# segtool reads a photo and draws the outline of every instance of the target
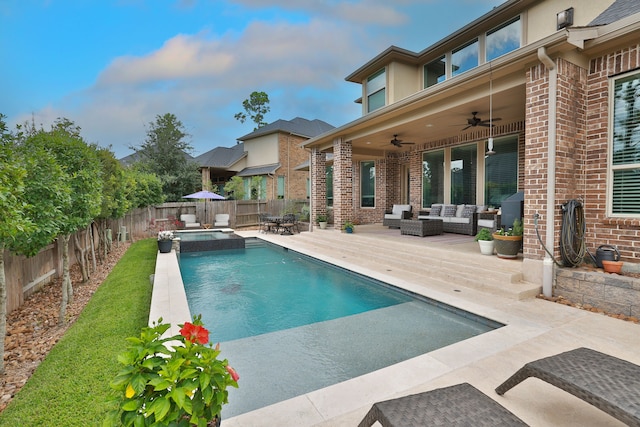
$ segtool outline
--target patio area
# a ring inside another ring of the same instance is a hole
[[[226,426],[237,427],[268,425],[291,426],[355,426],[375,402],[465,382],[470,383],[532,426],[557,426],[624,425],[612,417],[573,396],[537,379],[528,379],[502,397],[493,390],[527,362],[583,346],[640,364],[640,325],[535,298],[539,288],[520,281],[521,261],[500,259],[481,255],[472,236],[447,234],[423,237],[401,235],[400,230],[384,228],[380,225],[357,226],[354,234],[341,233],[335,230],[316,230],[288,236],[240,232],[245,237],[256,236],[352,270],[503,323],[505,327],[348,381],[223,421]]]

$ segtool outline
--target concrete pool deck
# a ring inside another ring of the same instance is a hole
[[[377,226],[358,226],[357,233],[350,235],[331,230],[320,230],[288,236],[242,232],[237,233],[246,237],[256,236],[280,245],[318,258],[488,318],[503,323],[507,326],[354,379],[222,421],[226,427],[273,426],[356,426],[374,402],[465,382],[469,382],[532,426],[561,426],[624,425],[612,417],[567,393],[537,379],[528,379],[501,397],[493,390],[526,362],[582,346],[592,348],[640,365],[640,325],[531,297],[523,298],[487,291],[480,282],[478,287],[439,280],[432,280],[420,270],[412,270],[412,265],[435,263],[427,248],[434,240],[395,233]],[[185,314],[173,302],[168,306],[174,282],[181,279],[175,276],[175,256],[158,254],[151,313],[161,313],[166,321],[183,323]],[[509,273],[522,267],[519,262],[480,255],[475,242],[471,238],[452,240],[452,244],[438,245],[438,252],[446,251],[462,263],[480,262],[488,265],[496,274]],[[391,244],[401,245],[416,255],[402,267],[395,261],[383,262]],[[345,249],[359,246],[362,256],[354,256]],[[505,288],[514,288],[521,284],[505,283]]]

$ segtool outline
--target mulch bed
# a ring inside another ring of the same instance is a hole
[[[74,265],[70,272],[73,285],[73,302],[67,305],[65,324],[58,325],[59,310],[62,298],[61,285],[61,278],[54,280],[30,296],[21,307],[10,313],[7,317],[4,360],[5,372],[0,377],[0,411],[4,410],[15,395],[24,385],[40,363],[78,317],[96,290],[100,286],[131,244],[127,243],[114,244],[106,262],[97,265],[97,269],[87,283],[80,283],[82,278],[78,264]]]

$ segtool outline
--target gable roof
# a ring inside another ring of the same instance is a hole
[[[640,13],[640,2],[637,0],[617,0],[612,4],[589,24],[589,26],[606,25],[636,13]]]
[[[283,132],[309,138],[314,137],[335,128],[335,127],[321,120],[316,119],[312,120],[308,120],[300,117],[297,117],[289,121],[280,119],[264,126],[248,134],[237,139],[241,141],[244,141],[273,133]]]
[[[237,161],[246,156],[243,143],[239,143],[232,147],[217,147],[196,157],[195,160],[198,164],[199,167],[222,168],[226,168],[231,166],[237,162]]]

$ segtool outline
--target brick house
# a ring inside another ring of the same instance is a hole
[[[208,182],[218,186],[220,193],[224,192],[224,184],[234,175],[244,178],[246,190],[245,199],[249,199],[252,195],[248,192],[250,179],[255,176],[263,176],[261,199],[307,199],[309,192],[309,172],[298,168],[302,164],[309,161],[309,154],[300,145],[311,138],[333,129],[331,125],[320,120],[309,120],[298,117],[291,120],[278,120],[239,138],[236,146],[230,148],[218,147],[199,156],[195,159],[200,168],[204,186]]]
[[[585,245],[592,253],[601,244],[616,245],[625,261],[640,261],[640,2],[633,0],[597,0],[586,2],[559,0],[508,0],[488,13],[418,53],[391,46],[345,78],[362,86],[362,117],[304,143],[311,154],[312,194],[312,216],[326,213],[328,186],[332,186],[334,221],[338,224],[354,219],[363,223],[381,222],[385,211],[398,203],[411,203],[414,214],[436,203],[499,205],[517,191],[524,195],[523,276],[527,281],[547,286],[552,282],[553,262],[541,242],[559,259],[563,213],[562,205],[575,200],[581,203],[586,227]],[[333,183],[326,183],[326,169],[332,163]]]

